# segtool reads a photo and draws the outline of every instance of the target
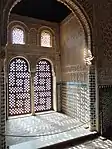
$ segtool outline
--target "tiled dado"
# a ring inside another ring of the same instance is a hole
[[[89,92],[88,85],[83,83],[71,82],[63,82],[61,88],[61,100],[62,100],[61,104],[62,112],[81,121],[82,122],[88,122],[90,119],[90,105]]]
[[[112,129],[112,113],[111,115],[112,111],[112,85],[99,85],[99,103],[100,107],[99,107],[100,109],[99,114],[100,112],[99,116],[100,114],[100,128],[103,135],[107,136],[110,135],[108,136],[112,135],[110,133]]]
[[[1,127],[0,133],[3,134],[5,133],[5,109],[4,111],[5,107],[5,97],[6,93],[5,95],[5,90],[4,75],[4,71],[1,71],[0,74],[0,93],[1,91],[0,95],[1,93],[0,98],[1,102],[0,103],[0,115],[1,113],[0,122],[0,129]],[[3,136],[1,136],[1,140],[0,145],[1,149],[5,149],[6,145],[5,137]]]
[[[95,74],[96,76],[95,71],[95,66],[93,65],[91,65],[89,69],[89,91],[90,105],[90,111],[91,125],[91,130],[96,130],[96,117],[97,119],[96,114],[96,81]]]

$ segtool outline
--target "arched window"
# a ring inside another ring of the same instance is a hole
[[[53,109],[52,94],[52,72],[51,65],[49,61],[42,59],[44,60],[41,60],[37,63],[36,68],[36,73],[34,79],[34,110],[35,112],[39,112],[51,110]]]
[[[45,30],[41,32],[41,46],[46,47],[52,47],[52,36],[50,32],[46,30]]]
[[[28,114],[31,113],[31,108],[30,91],[30,76],[29,72],[28,63],[25,59],[21,58],[15,58],[10,62],[9,66],[8,83],[9,92],[8,90],[8,116],[15,116],[24,114]]]
[[[12,44],[25,44],[24,31],[21,29],[17,27],[15,27],[14,29],[13,27],[12,34]]]

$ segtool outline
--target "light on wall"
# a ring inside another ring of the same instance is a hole
[[[84,49],[84,60],[86,64],[87,65],[91,65],[92,64],[91,60],[92,61],[94,57],[93,58],[92,54],[90,50]]]

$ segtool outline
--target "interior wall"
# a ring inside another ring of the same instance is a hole
[[[97,8],[95,12],[95,18],[94,23],[95,27],[94,32],[97,33],[95,39],[97,63],[98,87],[98,95],[99,103],[100,111],[99,109],[100,117],[100,126],[101,134],[103,134],[105,136],[112,137],[112,97],[112,1],[106,0],[101,1],[103,2],[101,6],[99,7],[100,3],[98,0],[96,5],[95,3],[95,7]]]
[[[61,23],[60,28],[60,45],[61,55],[62,77],[61,96],[61,108],[62,112],[77,119],[78,119],[83,122],[90,120],[89,116],[90,114],[90,110],[89,89],[89,79],[88,81],[89,74],[89,70],[88,66],[85,65],[84,58],[84,54],[86,50],[86,48],[85,35],[82,27],[76,16],[72,14],[71,14]]]
[[[11,59],[18,56],[25,58],[29,61],[30,65],[31,78],[32,80],[34,79],[34,75],[36,71],[36,65],[39,60],[43,58],[44,58],[50,61],[52,66],[53,80],[53,106],[55,111],[58,111],[56,95],[56,81],[57,83],[60,79],[60,63],[59,40],[59,26],[57,23],[53,23],[48,21],[40,20],[24,16],[17,15],[15,14],[11,14],[10,19],[10,21],[8,27],[8,35],[7,33],[8,38],[8,42],[6,48],[6,72],[8,72],[8,66],[10,62]],[[14,27],[15,26],[21,26],[25,31],[25,36],[26,41],[24,45],[14,44],[12,44],[12,40],[11,35],[12,27]],[[41,47],[39,37],[40,39],[40,29],[44,28],[42,29],[47,28],[50,30],[51,30],[53,41],[53,47],[47,48],[49,47]],[[6,81],[8,84],[8,78],[6,75]]]

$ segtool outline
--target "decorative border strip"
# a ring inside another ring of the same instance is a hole
[[[112,85],[98,85],[98,88],[112,88]]]

